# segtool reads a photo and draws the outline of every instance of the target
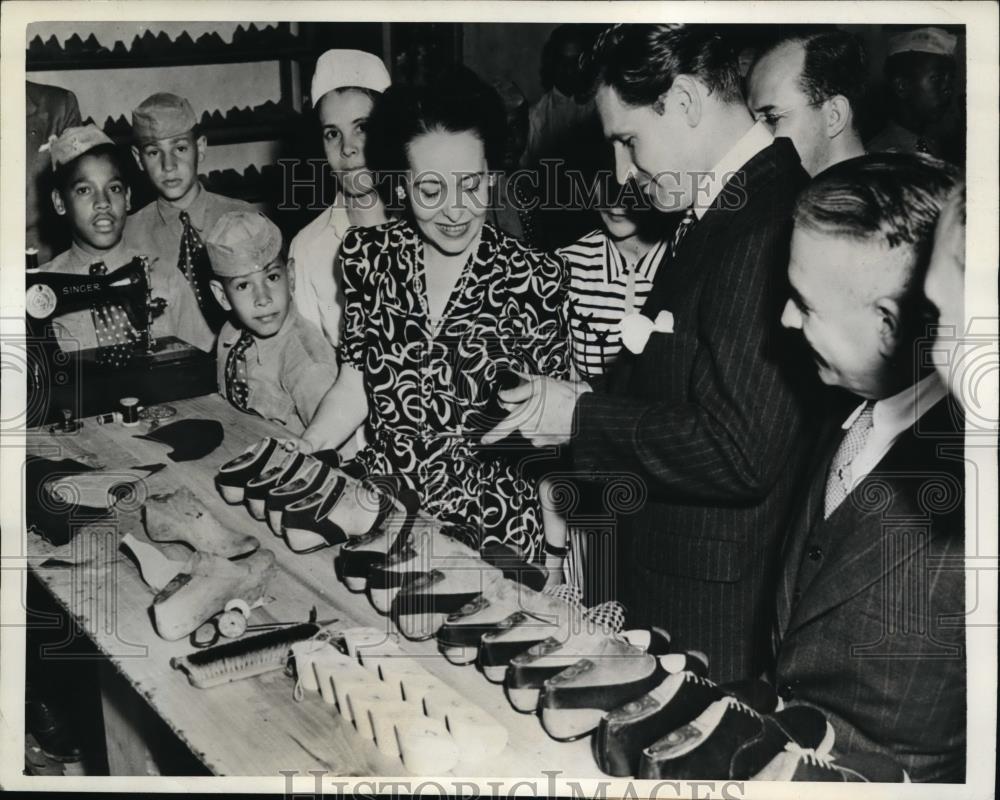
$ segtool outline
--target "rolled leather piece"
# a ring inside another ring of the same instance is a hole
[[[246,484],[264,470],[269,464],[278,448],[278,441],[272,437],[267,437],[248,448],[222,466],[215,477],[216,487],[225,501],[230,504],[236,504],[243,501]]]

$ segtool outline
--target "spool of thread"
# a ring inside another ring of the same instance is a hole
[[[101,425],[109,424],[117,422],[122,423],[122,413],[117,411],[115,412],[111,412],[99,415],[96,418],[96,422]]]
[[[124,397],[119,400],[121,409],[122,425],[129,427],[138,425],[140,408],[138,398],[134,397]]]

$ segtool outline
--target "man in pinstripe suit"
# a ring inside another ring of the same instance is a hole
[[[786,294],[786,272],[793,200],[808,178],[789,139],[774,140],[765,126],[752,120],[742,98],[736,55],[711,26],[621,25],[602,33],[593,53],[597,105],[606,137],[613,143],[618,181],[636,180],[661,211],[687,211],[668,261],[661,265],[639,321],[647,331],[660,322],[644,342],[633,343],[598,388],[534,377],[502,396],[515,410],[493,437],[517,427],[535,444],[567,443],[580,480],[599,480],[603,472],[637,477],[646,500],[618,519],[618,597],[626,606],[629,625],[659,624],[669,630],[677,647],[705,651],[714,680],[727,681],[759,675],[768,664],[779,538],[788,520],[795,483],[811,440],[806,414],[808,386],[799,385],[809,363],[791,353],[778,321]]]
[[[877,751],[897,759],[915,781],[964,781],[965,755],[963,416],[931,365],[920,357],[914,344],[934,315],[922,292],[936,218],[955,180],[954,171],[943,162],[908,154],[874,154],[835,165],[812,183],[797,203],[789,269],[792,292],[781,319],[785,327],[802,330],[824,383],[843,388],[864,401],[846,418],[835,419],[817,452],[809,485],[787,538],[777,606],[775,682],[782,697],[822,708],[835,728],[838,752]]]

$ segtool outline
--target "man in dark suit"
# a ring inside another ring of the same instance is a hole
[[[800,329],[813,354],[822,382],[847,390],[864,401],[845,419],[836,419],[816,454],[813,477],[788,535],[778,595],[775,682],[785,701],[808,703],[825,711],[836,731],[838,752],[873,751],[894,757],[916,781],[963,781],[965,764],[964,550],[963,415],[932,366],[920,357],[915,344],[933,315],[922,290],[937,215],[955,181],[954,172],[941,161],[909,154],[876,154],[835,165],[811,184],[797,203],[789,269],[792,294],[781,319],[786,328]]]
[[[705,651],[713,679],[727,681],[759,674],[769,662],[770,613],[775,586],[779,536],[787,523],[795,480],[810,442],[797,365],[778,322],[784,298],[793,200],[808,178],[789,139],[774,139],[766,126],[751,119],[742,96],[735,54],[710,26],[621,25],[602,33],[593,52],[597,105],[606,137],[613,143],[618,181],[636,180],[662,212],[685,211],[670,259],[660,266],[641,316],[625,320],[627,348],[600,388],[536,377],[501,396],[516,410],[487,440],[517,429],[536,444],[570,443],[569,451],[580,480],[598,480],[601,473],[633,474],[641,483],[644,502],[618,520],[618,595],[626,607],[628,625],[658,624],[668,629],[678,647]]]
[[[39,148],[49,141],[50,136],[60,134],[68,128],[81,125],[81,118],[77,100],[73,93],[61,88],[26,81],[26,247],[39,249],[38,264],[44,264],[69,245],[61,226],[51,224],[55,218],[49,199],[51,187],[46,184],[51,172],[51,160],[47,152],[39,152]]]

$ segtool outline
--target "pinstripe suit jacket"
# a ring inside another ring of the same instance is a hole
[[[838,426],[820,449],[811,484],[786,540],[777,604],[775,683],[785,699],[817,706],[826,712],[837,733],[835,751],[845,753],[857,750],[883,752],[903,764],[914,781],[963,781],[965,764],[964,531],[964,473],[961,411],[948,399],[940,401],[896,441],[885,457],[826,520],[822,519],[827,470],[843,432]]]
[[[646,499],[618,520],[618,596],[626,605],[630,623],[666,626],[679,647],[703,650],[709,657],[712,678],[725,681],[760,674],[770,661],[770,633],[779,539],[787,524],[794,484],[809,438],[804,429],[805,386],[816,382],[812,363],[786,349],[799,341],[780,329],[779,319],[787,294],[787,267],[793,202],[808,179],[789,140],[779,138],[745,165],[684,239],[674,260],[661,265],[643,312],[652,319],[664,308],[674,314],[673,334],[652,333],[642,354],[622,353],[601,390],[583,395],[576,406],[571,454],[580,480],[597,480],[599,471],[635,476]]]

